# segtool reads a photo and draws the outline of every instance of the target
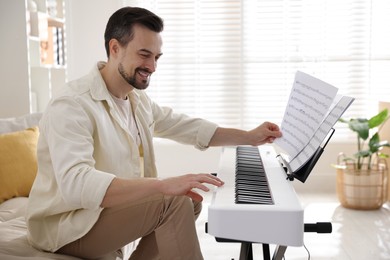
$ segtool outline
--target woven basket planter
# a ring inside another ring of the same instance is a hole
[[[346,164],[342,165],[338,164],[336,168],[337,174],[337,190],[338,198],[342,206],[352,209],[367,210],[380,209],[387,199],[387,167],[386,163],[379,163],[375,165],[371,165],[371,169],[368,169],[367,165],[363,165],[362,169],[355,169],[355,164]]]

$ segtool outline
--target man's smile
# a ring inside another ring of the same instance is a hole
[[[146,80],[150,77],[151,73],[147,71],[142,69],[138,69],[137,72],[143,79],[144,77],[144,80]]]

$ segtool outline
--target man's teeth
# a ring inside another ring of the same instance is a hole
[[[139,74],[145,77],[147,77],[151,74],[150,73],[143,71],[139,71]]]

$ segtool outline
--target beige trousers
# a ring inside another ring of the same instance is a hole
[[[203,259],[196,231],[195,222],[201,211],[202,204],[195,202],[184,196],[169,196],[157,195],[133,203],[105,209],[102,212],[97,222],[89,232],[83,237],[59,249],[58,253],[70,255],[86,259],[95,259],[116,251],[122,247],[141,237],[137,247],[129,259],[133,260],[140,259],[147,260],[151,259],[172,260],[176,259],[181,260],[194,260]]]

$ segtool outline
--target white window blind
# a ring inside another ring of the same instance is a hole
[[[390,35],[388,27],[390,23],[390,0],[316,0],[259,0],[255,1],[233,0],[124,0],[122,4],[144,7],[156,13],[164,19],[165,29],[163,33],[163,55],[159,62],[157,71],[153,76],[148,92],[152,98],[160,104],[173,107],[176,111],[209,119],[225,126],[249,129],[264,121],[281,122],[296,70],[302,70],[338,87],[340,93],[355,97],[355,101],[344,117],[356,116],[365,117],[377,112],[378,101],[390,101]],[[337,130],[333,140],[347,140],[349,132],[342,125],[336,125]]]

